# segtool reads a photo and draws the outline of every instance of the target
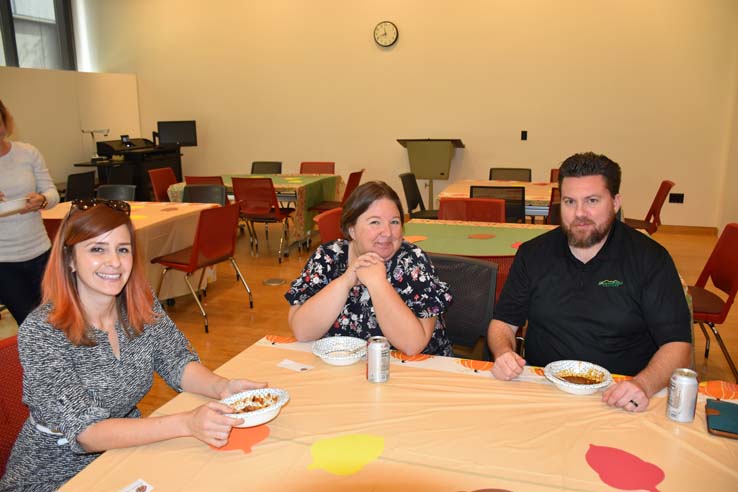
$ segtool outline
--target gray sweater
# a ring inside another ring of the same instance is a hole
[[[55,206],[59,201],[59,195],[50,176],[44,160],[40,152],[30,144],[11,141],[11,150],[0,158],[0,190],[4,193],[6,201],[25,197],[33,191],[44,194],[48,202],[47,209]],[[22,214],[18,213],[0,217],[0,262],[20,262],[35,258],[50,249],[50,243],[39,211]]]

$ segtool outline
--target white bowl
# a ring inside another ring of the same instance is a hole
[[[0,201],[0,216],[4,216],[13,214],[18,212],[24,209],[27,201],[26,198],[21,198],[5,201]]]
[[[354,337],[337,336],[335,337],[329,337],[318,340],[313,344],[312,350],[315,355],[319,357],[328,364],[336,366],[345,366],[353,364],[362,359],[366,354],[367,340]]]
[[[584,395],[592,394],[609,386],[613,381],[610,372],[606,369],[598,365],[584,361],[570,360],[560,360],[548,364],[544,369],[544,375],[561,390],[571,394]],[[601,378],[601,382],[596,384],[578,384],[557,378],[556,375],[593,377],[597,379]]]
[[[243,419],[243,423],[235,427],[251,427],[263,424],[272,420],[279,414],[281,407],[289,401],[289,395],[287,391],[279,389],[269,388],[263,388],[241,392],[219,401],[230,406],[235,404],[240,401],[245,400],[253,402],[256,399],[261,399],[274,400],[271,404],[260,409],[239,413],[225,414],[229,417]]]

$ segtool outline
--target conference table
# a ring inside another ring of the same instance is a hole
[[[415,244],[427,252],[468,257],[492,261],[498,264],[496,295],[499,296],[508,274],[519,245],[558,226],[538,224],[497,223],[442,220],[413,219],[405,224],[404,235],[406,240]]]
[[[525,188],[525,214],[528,216],[547,216],[550,200],[552,188],[558,188],[558,183],[542,182],[531,182],[504,180],[476,180],[466,179],[450,183],[439,195],[439,199],[450,198],[466,198],[470,197],[470,190],[471,186],[513,186]]]
[[[322,201],[338,200],[342,193],[344,185],[342,176],[334,174],[329,175],[325,174],[264,174],[222,175],[225,184],[230,194],[232,191],[232,178],[268,178],[272,179],[279,202],[294,202],[295,210],[293,214],[294,224],[290,229],[289,245],[306,240],[313,228],[313,217],[318,214],[308,209]],[[168,189],[169,198],[173,202],[181,202],[185,183],[172,184]]]
[[[227,446],[217,450],[193,438],[180,438],[158,443],[106,452],[60,489],[64,492],[98,490],[213,491],[397,491],[410,492],[507,491],[514,492],[638,490],[732,492],[738,483],[738,441],[708,434],[705,421],[705,398],[738,399],[738,385],[714,381],[701,383],[696,418],[692,423],[677,423],[667,418],[665,390],[653,397],[647,411],[637,414],[609,407],[601,402],[601,394],[575,395],[562,392],[544,378],[541,368],[527,366],[519,379],[509,382],[498,381],[490,374],[491,362],[426,355],[410,357],[392,351],[389,382],[378,384],[365,380],[366,362],[340,367],[327,365],[311,353],[311,344],[280,336],[266,336],[215,371],[226,378],[248,377],[288,391],[291,399],[274,420],[256,427],[232,430]],[[160,416],[191,410],[209,400],[192,394],[182,393],[153,413]],[[124,488],[134,483],[154,488]]]
[[[148,280],[155,290],[161,282],[162,265],[149,263],[151,259],[192,245],[199,216],[202,210],[216,206],[212,204],[153,202],[129,202],[131,206],[131,219],[135,229],[136,239]],[[168,299],[190,294],[182,272],[171,270],[167,275],[161,288],[160,299]],[[69,211],[72,202],[63,202],[52,208],[41,212],[48,230],[54,230]],[[215,269],[210,269],[202,282],[215,280]]]

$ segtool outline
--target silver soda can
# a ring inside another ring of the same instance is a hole
[[[694,421],[698,390],[697,372],[686,368],[678,368],[673,373],[670,379],[668,394],[668,404],[666,412],[667,416],[671,419],[678,422],[689,422]]]
[[[386,337],[378,336],[369,338],[367,348],[367,368],[366,377],[369,382],[378,383],[382,383],[387,382],[389,378],[390,356],[390,345]]]

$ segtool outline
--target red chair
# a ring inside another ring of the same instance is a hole
[[[335,162],[301,162],[300,167],[300,174],[335,174]]]
[[[342,212],[342,208],[336,208],[321,213],[315,216],[313,219],[317,225],[321,236],[321,243],[324,243],[344,238],[340,225],[340,221]]]
[[[154,200],[158,202],[170,202],[167,191],[170,185],[177,183],[177,178],[172,168],[168,167],[160,168],[148,170],[154,196]]]
[[[705,358],[709,356],[710,340],[704,322],[709,326],[718,342],[729,365],[734,377],[738,383],[738,371],[715,325],[724,323],[738,291],[738,223],[731,223],[726,226],[708,260],[695,285],[687,287],[693,303],[693,321],[698,323],[706,339],[705,352]],[[728,296],[725,300],[705,288],[709,278],[712,284]]]
[[[666,180],[661,183],[658,191],[644,220],[624,218],[624,222],[630,226],[637,229],[644,229],[651,235],[656,232],[658,228],[661,224],[660,213],[667,196],[669,192],[676,183]]]
[[[561,203],[560,192],[559,188],[551,188],[551,195],[549,203],[548,215],[545,219],[545,222],[550,225],[561,225]]]
[[[278,254],[279,263],[282,262],[284,241],[288,238],[289,227],[288,221],[296,209],[289,207],[280,207],[271,178],[232,178],[233,190],[236,201],[240,203],[240,215],[246,222],[249,232],[252,253],[258,254],[258,239],[254,223],[264,223],[267,241],[268,239],[268,223],[282,223],[282,232],[279,245]]]
[[[445,198],[440,201],[439,214],[439,219],[448,220],[476,221],[483,222],[505,222],[505,201],[501,199],[475,198]]]
[[[321,212],[342,207],[352,192],[359,186],[364,169],[359,170],[361,171],[352,172],[349,176],[347,184],[344,191],[343,197],[341,201],[325,201],[317,203],[308,209],[310,211],[316,211]]]
[[[189,278],[196,270],[202,270],[197,286],[199,291],[206,268],[227,260],[231,263],[239,279],[248,293],[250,307],[253,308],[253,299],[251,291],[242,274],[234,258],[239,214],[239,204],[233,204],[202,210],[200,214],[194,239],[193,245],[178,251],[152,259],[150,263],[158,263],[164,267],[159,288],[160,292],[166,274],[171,268],[185,273],[185,281],[197,304],[204,319],[206,333],[208,333],[208,320],[207,315],[194,288],[190,282]]]
[[[7,462],[16,439],[29,414],[28,408],[22,401],[22,379],[23,373],[19,358],[17,344],[17,336],[14,336],[0,340],[0,477],[4,474]]]
[[[558,183],[559,173],[559,168],[551,168],[550,171],[550,182],[553,183]]]

